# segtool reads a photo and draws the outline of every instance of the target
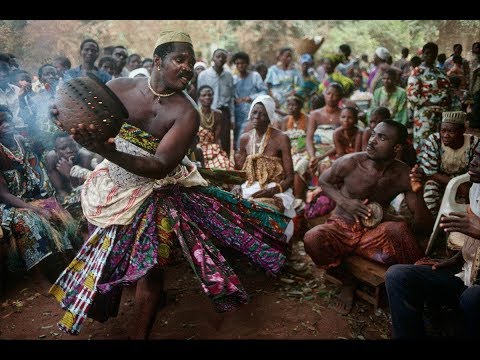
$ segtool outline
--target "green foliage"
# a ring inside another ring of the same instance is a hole
[[[227,25],[238,40],[239,46],[237,50],[241,50],[250,54],[252,63],[262,60],[271,64],[276,62],[276,55],[279,48],[287,46],[294,46],[295,39],[300,38],[303,34],[302,29],[298,26],[296,21],[288,20],[271,20],[267,21],[251,20],[243,21],[229,21]]]
[[[23,29],[27,24],[27,20],[0,20],[0,26],[2,26],[4,25],[10,28],[15,31],[17,31]]]
[[[12,53],[16,55],[17,57],[21,57],[24,53],[24,48],[17,46],[23,43],[24,34],[23,31],[27,24],[27,20],[0,20],[0,52]]]
[[[302,29],[305,36],[323,35],[327,38],[316,56],[320,58],[322,53],[330,53],[338,51],[338,46],[344,43],[349,44],[352,49],[352,54],[356,55],[367,54],[371,59],[376,48],[381,45],[389,49],[394,59],[400,57],[402,47],[410,48],[412,54],[419,48],[428,41],[438,41],[438,27],[444,20],[333,20],[321,21],[305,20],[297,21],[297,25]]]
[[[222,47],[230,51],[246,51],[250,55],[252,63],[262,60],[269,64],[275,63],[278,49],[287,46],[296,48],[297,42],[304,37],[325,36],[325,41],[316,54],[317,59],[324,53],[338,52],[338,46],[344,43],[351,45],[353,55],[367,54],[371,60],[375,49],[379,45],[388,48],[396,61],[400,56],[401,48],[408,47],[412,56],[428,41],[437,42],[441,51],[450,54],[453,43],[463,43],[466,56],[472,43],[480,38],[480,20],[287,20],[86,20],[0,20],[0,52],[13,52],[28,70],[35,72],[42,63],[59,54],[67,55],[76,67],[79,60],[79,43],[88,36],[96,39],[101,47],[120,44],[125,46],[131,51],[150,58],[158,32],[164,29],[174,29],[184,31],[191,35],[197,52],[208,62],[214,48]]]

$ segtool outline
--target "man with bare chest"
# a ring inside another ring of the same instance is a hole
[[[335,161],[331,168],[323,172],[320,178],[320,184],[323,190],[336,202],[337,206],[332,215],[326,223],[312,228],[304,236],[305,250],[318,266],[327,269],[338,267],[345,256],[355,254],[377,262],[389,265],[399,263],[412,263],[421,257],[421,251],[415,240],[413,232],[405,221],[392,218],[385,212],[389,204],[399,193],[404,193],[409,210],[413,213],[413,230],[429,231],[433,224],[433,219],[422,197],[422,191],[413,192],[410,184],[412,180],[420,180],[421,176],[415,166],[412,170],[404,163],[395,159],[396,153],[400,151],[407,135],[406,127],[392,120],[384,120],[375,127],[365,152],[349,154]],[[354,286],[347,281],[339,297],[338,311],[348,313],[352,306]],[[367,204],[377,202],[383,209],[384,216],[381,222],[374,228],[369,228],[361,223],[371,217],[372,211]]]
[[[136,283],[135,308],[135,319],[131,327],[131,338],[145,339],[149,337],[159,307],[165,306],[164,274],[168,267],[180,254],[185,258],[216,311],[223,312],[233,310],[248,301],[248,296],[238,277],[212,241],[216,239],[246,255],[252,261],[274,275],[285,263],[286,236],[285,231],[291,219],[271,209],[237,197],[207,183],[186,155],[198,132],[200,117],[193,101],[184,90],[193,76],[195,56],[190,36],[182,32],[162,31],[155,45],[151,78],[116,78],[106,85],[120,100],[129,112],[117,136],[104,141],[93,124],[86,127],[80,123],[70,130],[76,142],[105,158],[87,178],[82,188],[81,199],[82,210],[92,227],[90,235],[70,265],[64,270],[50,290],[66,312],[58,324],[61,330],[74,335],[79,334],[86,316],[102,322],[117,315],[120,303],[122,287]]]

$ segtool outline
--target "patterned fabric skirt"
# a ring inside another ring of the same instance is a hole
[[[66,311],[58,325],[63,331],[77,335],[86,316],[92,317],[91,309],[97,300],[104,301],[106,295],[115,298],[116,303],[107,307],[114,310],[109,314],[103,314],[103,320],[116,313],[122,286],[134,283],[154,267],[164,267],[172,261],[172,252],[178,246],[196,275],[204,292],[211,300],[216,310],[220,312],[231,310],[247,302],[248,297],[237,276],[211,240],[214,239],[239,251],[268,272],[275,274],[280,270],[285,260],[286,242],[285,230],[291,219],[269,208],[235,196],[216,187],[199,187],[187,188],[176,185],[170,185],[155,191],[146,199],[136,214],[131,224],[120,226],[116,225],[105,228],[95,228],[92,234],[70,265],[64,270],[50,290]]]
[[[47,220],[30,209],[22,208],[8,207],[4,205],[0,207],[0,218],[2,228],[7,231],[3,241],[8,241],[7,260],[8,267],[11,272],[29,270],[40,262],[52,253],[71,249],[75,242],[80,241],[75,238],[77,227],[77,223],[67,211],[53,198],[42,199],[31,201],[30,204],[48,211],[51,215],[51,219]]]

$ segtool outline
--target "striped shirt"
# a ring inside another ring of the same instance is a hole
[[[480,139],[470,134],[464,134],[465,142],[471,144],[465,147],[464,152],[464,157],[462,162],[465,166],[461,166],[453,173],[446,168],[444,163],[441,162],[445,151],[441,141],[440,134],[439,132],[431,134],[426,140],[418,157],[420,166],[427,176],[430,176],[436,173],[442,173],[452,175],[459,175],[467,172],[469,163],[472,161],[475,150],[479,145]]]

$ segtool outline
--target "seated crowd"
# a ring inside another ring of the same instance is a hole
[[[245,199],[264,204],[292,219],[301,219],[308,224],[305,229],[290,223],[285,232],[288,238],[303,239],[306,252],[317,266],[343,279],[343,287],[333,306],[341,315],[351,312],[357,282],[344,267],[346,257],[356,255],[388,267],[386,286],[391,308],[394,337],[425,336],[422,318],[424,303],[434,299],[461,306],[466,334],[477,336],[480,308],[473,306],[478,292],[476,239],[480,239],[477,178],[479,173],[480,139],[471,132],[478,127],[478,43],[474,44],[471,79],[463,70],[464,59],[458,54],[453,55],[447,72],[437,66],[438,46],[432,42],[423,46],[421,63],[406,60],[393,64],[389,51],[383,47],[376,48],[372,64],[351,57],[349,45],[341,45],[338,54],[324,54],[319,67],[314,67],[314,54],[299,54],[299,64],[293,63],[294,49],[280,48],[277,61],[262,77],[245,52],[231,53],[217,48],[210,59],[199,59],[192,69],[195,74],[187,89],[201,115],[196,143],[191,145],[190,158],[204,175],[213,168],[216,172],[215,184]],[[42,290],[47,290],[43,261],[58,251],[71,259],[88,237],[89,225],[82,212],[81,195],[83,185],[89,174],[103,161],[102,157],[82,147],[50,120],[49,106],[53,104],[56,89],[70,79],[92,73],[105,83],[113,78],[151,76],[151,60],[129,52],[124,46],[114,46],[111,54],[104,53],[95,66],[101,48],[94,39],[85,39],[80,46],[81,65],[73,69],[63,56],[40,67],[35,82],[29,73],[14,67],[6,54],[0,54],[0,213],[3,237],[0,241],[0,264],[12,271],[29,271]],[[469,204],[468,214],[451,214],[442,218],[441,227],[448,232],[459,232],[469,236],[462,250],[445,264],[422,258],[447,185],[452,179],[468,172],[472,180],[461,185],[456,195],[458,201]],[[231,54],[233,66],[226,63]]]

